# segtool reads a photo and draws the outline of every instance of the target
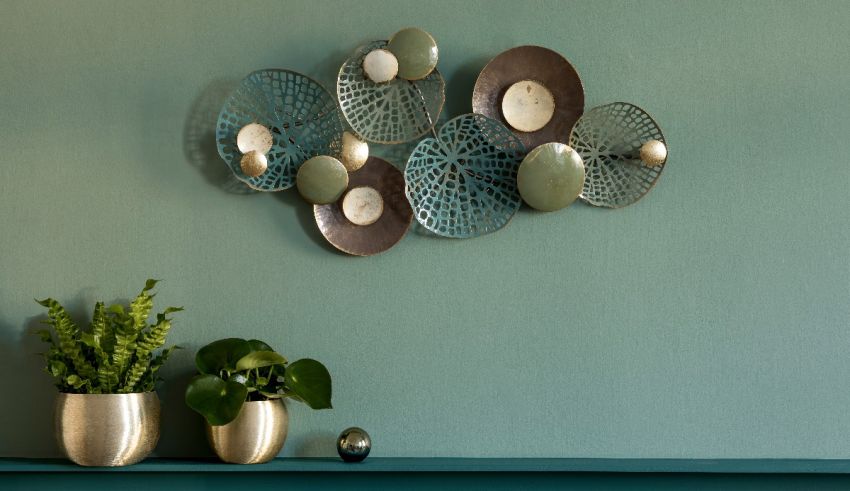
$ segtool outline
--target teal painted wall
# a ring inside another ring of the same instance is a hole
[[[847,108],[850,100],[850,2],[805,1],[361,2],[3,2],[0,20],[0,456],[55,456],[51,425],[52,388],[33,353],[41,348],[28,333],[43,312],[31,299],[51,295],[65,302],[83,319],[96,299],[111,301],[135,294],[146,277],[162,278],[159,303],[186,305],[171,338],[187,348],[174,359],[161,392],[166,413],[159,455],[207,454],[199,422],[180,402],[194,349],[213,339],[234,335],[264,338],[291,358],[311,356],[326,362],[335,378],[334,410],[320,413],[291,405],[292,427],[284,455],[333,455],[332,437],[346,425],[362,425],[373,434],[375,456],[718,457],[850,457],[850,328],[850,167],[845,146],[850,130]],[[644,106],[661,122],[671,147],[671,159],[655,191],[633,207],[610,212],[577,204],[557,214],[522,211],[502,232],[469,241],[440,240],[413,232],[386,255],[363,259],[340,256],[324,246],[306,205],[293,192],[245,197],[224,192],[209,123],[229,85],[256,68],[286,67],[330,81],[349,50],[410,24],[432,31],[441,48],[440,67],[448,81],[448,115],[466,113],[475,76],[491,56],[518,44],[540,44],[560,51],[575,64],[585,83],[588,107],[621,99]]]

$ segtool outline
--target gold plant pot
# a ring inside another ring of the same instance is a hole
[[[158,441],[160,433],[160,402],[155,392],[124,394],[72,394],[60,393],[57,398],[55,412],[55,432],[59,447],[72,462],[83,466],[122,466],[134,464],[142,460],[152,452]]]
[[[244,403],[237,418],[226,425],[214,426],[206,424],[208,440],[212,448],[221,460],[228,463],[243,464],[254,464],[268,462],[280,452],[284,445],[288,429],[288,413],[284,402],[280,399],[264,401],[248,401]]]

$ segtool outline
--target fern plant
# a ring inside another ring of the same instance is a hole
[[[148,323],[155,294],[151,292],[159,280],[148,279],[143,289],[127,307],[120,304],[106,306],[101,301],[95,304],[92,320],[87,329],[82,329],[75,324],[61,304],[52,298],[36,301],[47,309],[48,320],[42,321],[51,326],[53,330],[41,330],[36,333],[50,346],[44,354],[47,373],[54,378],[56,386],[61,392],[83,394],[104,394],[150,392],[154,390],[156,382],[160,380],[157,374],[177,345],[160,350],[164,345],[173,320],[168,315],[184,310],[180,307],[169,307],[155,316],[155,322]]]

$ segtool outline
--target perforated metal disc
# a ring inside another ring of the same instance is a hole
[[[443,108],[445,84],[440,74],[436,69],[423,79],[414,81],[395,78],[388,82],[378,84],[366,77],[362,65],[364,57],[373,50],[386,48],[387,41],[376,41],[360,47],[345,61],[340,70],[337,82],[337,93],[342,113],[354,131],[369,142],[394,144],[409,141],[422,136],[432,128]]]
[[[301,74],[287,70],[269,69],[254,72],[247,76],[225,103],[219,115],[216,130],[216,139],[219,154],[236,177],[253,188],[262,191],[279,191],[293,186],[298,168],[306,160],[317,155],[339,155],[343,128],[335,100],[319,83]],[[237,147],[236,137],[240,129],[251,123],[258,123],[270,129],[273,137],[273,144],[267,155],[268,169],[261,176],[251,177],[243,173],[240,164],[242,155]]]
[[[427,229],[441,236],[456,238],[469,238],[492,232],[505,226],[521,205],[521,199],[517,187],[517,172],[526,149],[519,139],[501,123],[478,114],[466,114],[450,120],[441,127],[437,139],[429,138],[421,141],[410,156],[405,172],[406,192],[418,221]]]
[[[580,199],[595,206],[617,208],[632,204],[648,193],[657,181],[666,163],[654,166],[647,166],[639,159],[640,148],[647,140],[658,140],[666,145],[666,141],[658,125],[642,108],[629,103],[618,102],[593,108],[584,114],[576,124],[570,136],[569,145],[582,156],[586,169],[586,178]]]

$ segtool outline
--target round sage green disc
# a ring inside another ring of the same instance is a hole
[[[398,62],[398,77],[409,80],[418,80],[427,77],[436,67],[438,60],[438,49],[434,38],[424,30],[416,28],[406,28],[395,33],[387,44],[387,50],[394,54]]]
[[[298,171],[296,178],[296,185],[299,192],[306,201],[313,204],[327,204],[335,202],[342,194],[348,186],[348,174],[344,165],[338,159],[325,155],[311,158],[302,164]]]
[[[554,211],[568,206],[579,196],[582,191],[585,178],[585,167],[579,154],[567,145],[560,143],[547,143],[534,148],[523,160],[518,171],[517,182],[520,194],[525,202],[530,206],[541,211]]]

